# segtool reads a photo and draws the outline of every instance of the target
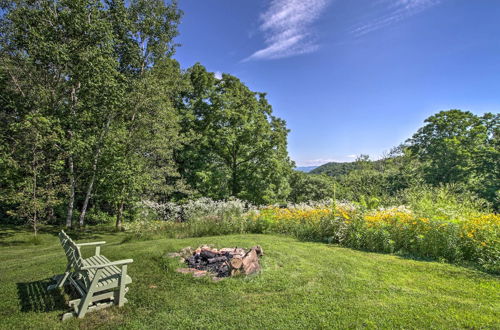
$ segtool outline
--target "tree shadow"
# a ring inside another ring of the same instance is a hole
[[[13,232],[0,232],[0,240],[2,239],[9,238],[15,235],[14,234]]]
[[[17,283],[17,289],[22,312],[40,312],[63,311],[67,309],[66,301],[64,296],[61,291],[57,289],[49,291],[47,289],[48,285],[55,283],[51,278],[46,279],[33,282]]]

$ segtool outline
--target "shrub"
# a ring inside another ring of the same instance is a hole
[[[449,184],[436,187],[425,185],[420,185],[411,187],[401,192],[398,197],[399,202],[409,206],[417,215],[433,219],[446,221],[451,220],[465,219],[478,214],[482,211],[489,211],[489,205],[486,201],[480,198],[472,192],[463,189],[458,185]]]

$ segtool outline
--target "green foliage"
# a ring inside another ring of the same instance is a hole
[[[409,151],[422,163],[425,181],[436,186],[442,183],[455,183],[462,184],[475,191],[494,204],[498,208],[497,192],[500,188],[499,184],[500,180],[500,146],[499,142],[500,126],[499,121],[500,115],[488,113],[482,116],[477,116],[467,111],[455,110],[449,110],[440,112],[426,119],[424,126],[407,141]]]
[[[428,185],[416,185],[404,190],[399,193],[395,200],[409,206],[418,216],[439,220],[461,220],[476,215],[481,212],[489,210],[489,203],[478,197],[475,193],[471,192],[456,184],[449,184],[436,187]]]
[[[340,199],[356,201],[369,207],[369,204],[389,204],[394,202],[394,198],[400,191],[412,186],[421,184],[423,180],[421,167],[418,161],[409,156],[401,146],[393,150],[388,156],[380,160],[374,161],[370,161],[368,156],[361,155],[355,162],[349,163],[329,163],[319,167],[318,173],[326,173],[334,179],[336,183],[336,198]],[[372,203],[375,199],[379,202]]]
[[[272,110],[263,93],[257,93],[252,91],[234,76],[224,74],[221,79],[217,79],[200,64],[196,64],[186,72],[192,89],[182,95],[181,110],[183,118],[183,131],[194,139],[179,155],[179,161],[182,172],[189,182],[201,195],[217,199],[223,199],[231,196],[245,199],[255,203],[265,203],[283,201],[289,193],[288,179],[293,163],[289,160],[286,148],[288,131],[283,120],[272,115]]]
[[[224,201],[234,197],[259,205],[292,202],[297,203],[327,199],[350,200],[369,210],[384,205],[407,203],[416,212],[434,218],[467,216],[471,212],[499,208],[500,156],[499,115],[489,113],[479,116],[459,110],[442,111],[428,118],[423,126],[404,144],[395,149],[384,159],[373,161],[363,154],[354,163],[328,163],[307,174],[295,172],[287,151],[288,130],[284,120],[275,116],[264,92],[254,92],[236,77],[225,73],[220,80],[199,63],[184,71],[173,58],[181,14],[176,1],[147,0],[14,0],[0,2],[0,186],[0,218],[5,222],[30,223],[35,231],[40,222],[57,223],[74,226],[77,214],[79,225],[109,222],[114,216],[116,226],[142,216],[141,202],[148,200],[164,206],[168,202],[188,204],[202,196]],[[199,232],[217,232],[211,221],[199,220]],[[240,232],[229,218],[223,218],[224,232]],[[255,225],[256,231],[266,231],[269,223],[262,221]],[[476,195],[488,201],[484,203]]]
[[[135,238],[176,237],[192,237],[239,233],[266,233],[290,235],[303,240],[334,243],[353,248],[378,252],[392,253],[419,258],[461,263],[468,263],[489,272],[499,273],[498,255],[500,254],[500,247],[497,234],[500,229],[500,217],[496,214],[480,212],[485,209],[480,199],[473,195],[468,196],[455,190],[456,188],[450,185],[441,187],[423,186],[406,190],[402,194],[409,204],[396,207],[377,207],[378,200],[374,199],[366,200],[362,203],[352,203],[329,200],[295,204],[289,204],[286,208],[274,206],[255,208],[237,200],[218,202],[205,198],[177,207],[171,204],[161,205],[149,203],[148,207],[159,213],[170,213],[167,221],[144,220],[127,224],[126,228]]]
[[[290,178],[291,191],[288,197],[288,200],[294,203],[299,203],[311,201],[319,201],[331,198],[335,198],[336,190],[335,181],[326,175],[312,175],[297,171],[294,171]]]
[[[247,207],[246,203],[240,200],[216,201],[206,198],[202,198],[197,200],[192,200],[183,205],[176,205],[172,203],[161,204],[149,201],[142,202],[142,219],[126,224],[125,228],[138,238],[151,238],[160,233],[169,237],[192,237],[249,232],[253,229],[251,220],[248,217],[248,212],[253,207]],[[155,214],[158,218],[154,219]],[[159,222],[157,219],[164,220]]]
[[[309,172],[311,174],[325,174],[334,178],[346,175],[350,173],[350,172],[359,168],[358,166],[359,164],[355,162],[329,162],[318,167],[314,169]]]
[[[79,225],[84,225],[87,209],[98,204],[101,209],[93,213],[115,213],[120,221],[127,200],[132,205],[146,190],[152,194],[170,194],[177,189],[178,174],[173,161],[173,152],[183,139],[179,135],[177,112],[173,105],[175,97],[182,86],[179,64],[169,58],[176,48],[173,39],[177,34],[177,26],[180,16],[175,4],[167,4],[160,0],[154,1],[134,0],[127,4],[123,0],[33,1],[16,0],[2,3],[0,39],[0,85],[2,96],[0,100],[2,123],[0,165],[7,175],[2,182],[8,193],[4,197],[7,201],[3,211],[32,219],[43,211],[62,210],[61,214],[50,214],[51,217],[64,217],[62,205],[66,204],[67,226],[71,226],[76,207],[80,209]],[[24,185],[25,194],[19,194],[19,185]],[[33,192],[29,203],[26,197],[27,191]],[[31,145],[36,145],[35,149],[27,150]],[[174,177],[174,183],[165,181]],[[40,178],[34,186],[35,176]]]

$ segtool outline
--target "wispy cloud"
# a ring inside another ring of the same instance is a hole
[[[316,21],[327,6],[330,0],[271,0],[268,8],[260,17],[261,24],[259,28],[264,34],[266,47],[255,52],[243,61],[253,60],[275,59],[313,52],[318,49],[312,30],[312,25]]]
[[[396,23],[428,9],[442,2],[442,0],[381,0],[376,3],[380,6],[384,7],[382,11],[383,14],[357,25],[351,29],[351,33],[357,36],[361,36]]]

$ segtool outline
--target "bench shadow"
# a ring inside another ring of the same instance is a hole
[[[47,279],[31,282],[17,283],[17,289],[22,312],[42,312],[63,311],[67,309],[64,295],[57,289],[49,291],[46,289],[49,285],[54,283],[53,279],[47,278]]]

